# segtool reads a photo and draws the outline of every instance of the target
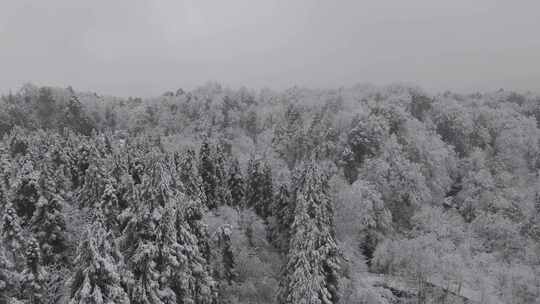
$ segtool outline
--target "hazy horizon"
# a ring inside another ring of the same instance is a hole
[[[443,4],[425,0],[401,1],[341,1],[337,3],[309,1],[267,1],[260,3],[246,0],[221,2],[205,1],[96,1],[82,3],[64,0],[43,2],[23,0],[0,4],[0,93],[15,90],[25,83],[65,87],[70,85],[79,90],[119,96],[152,96],[181,87],[188,89],[213,81],[232,87],[284,89],[295,85],[316,88],[334,88],[362,83],[381,85],[402,82],[415,84],[431,92],[449,90],[464,92],[497,90],[496,89],[540,92],[540,39],[535,38],[540,27],[539,2],[529,1],[515,3],[483,0],[472,2],[461,0]]]

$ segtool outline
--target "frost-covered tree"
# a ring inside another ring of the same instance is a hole
[[[0,246],[0,304],[18,303],[17,296],[19,296],[21,286],[20,285],[20,278],[11,259],[9,258],[5,247]]]
[[[44,265],[47,265],[58,262],[65,262],[66,257],[67,241],[65,232],[66,226],[63,210],[64,201],[61,195],[56,192],[56,187],[55,183],[47,169],[43,169],[39,181],[39,197],[36,205],[36,209],[30,222],[32,231],[40,245],[42,258]]]
[[[26,223],[32,217],[36,207],[39,196],[39,172],[34,169],[34,164],[30,159],[26,158],[21,159],[19,166],[17,169],[18,173],[13,179],[10,184],[10,190],[8,196],[12,203],[13,207],[17,212],[23,223]]]
[[[339,251],[334,237],[333,216],[333,207],[329,198],[327,178],[320,168],[313,161],[306,164],[298,182],[298,191],[295,196],[296,202],[289,249],[287,260],[279,293],[279,303],[329,304],[338,302],[338,289]]]
[[[228,186],[227,177],[227,172],[225,168],[225,157],[223,149],[219,146],[217,146],[214,158],[215,168],[216,192],[216,198],[219,206],[226,205],[230,207],[232,198],[231,197],[231,191]]]
[[[69,100],[64,111],[62,119],[62,124],[65,126],[78,133],[88,136],[91,134],[93,127],[90,118],[86,116],[86,113],[82,104],[77,96],[73,95]]]
[[[281,184],[273,201],[272,210],[273,222],[270,227],[270,238],[273,244],[283,253],[287,254],[290,237],[292,223],[294,219],[294,201],[291,197],[287,184]]]
[[[30,303],[43,304],[46,297],[47,291],[45,285],[47,277],[47,273],[42,264],[40,252],[40,247],[38,242],[34,240],[30,240],[26,246],[25,257],[25,267],[21,275],[21,291],[22,289],[21,296]]]
[[[247,207],[253,208],[256,214],[263,218],[270,216],[272,202],[273,200],[273,184],[271,167],[266,163],[260,160],[250,159],[247,170],[246,179],[246,191],[245,198]]]
[[[231,163],[228,174],[228,179],[227,183],[230,190],[231,196],[231,206],[239,207],[243,205],[245,190],[245,183],[239,163],[237,158],[234,158]]]
[[[181,155],[179,154],[175,154],[175,161],[177,170],[177,174],[179,178],[183,193],[184,193],[189,197],[195,200],[199,200],[206,205],[206,197],[205,192],[202,185],[202,180],[200,175],[197,169],[197,163],[195,151],[191,149],[189,149]]]
[[[411,228],[410,219],[416,210],[424,203],[430,202],[431,198],[431,193],[427,187],[425,178],[422,173],[419,165],[410,161],[406,156],[403,150],[403,146],[399,144],[396,136],[392,135],[382,148],[381,153],[377,158],[371,159],[365,163],[362,169],[363,177],[374,184],[378,192],[382,194],[387,208],[392,212],[392,220],[399,226],[403,228]]]
[[[215,282],[210,273],[209,263],[210,257],[209,236],[205,226],[201,222],[203,205],[199,202],[187,199],[180,206],[176,224],[177,238],[182,253],[181,266],[182,270],[174,274],[175,286],[179,303],[189,304],[194,303],[209,304],[216,302],[216,289]]]
[[[260,162],[250,157],[247,167],[246,178],[245,203],[245,207],[251,208],[255,208],[256,205],[260,202],[261,198],[261,190],[262,178],[260,170]]]
[[[375,156],[383,144],[389,132],[390,128],[387,121],[382,117],[378,115],[370,115],[355,118],[352,123],[350,131],[347,134],[347,143],[344,151],[342,155],[342,160],[344,163],[344,172],[348,180],[351,184],[356,180],[358,173],[358,168],[367,158]]]
[[[207,201],[206,200],[207,206],[210,209],[216,208],[218,205],[218,199],[216,196],[216,189],[217,185],[216,176],[216,169],[211,149],[210,143],[206,140],[202,143],[199,154],[199,171],[202,181],[203,188]]]
[[[235,268],[234,254],[233,254],[231,242],[232,227],[228,225],[223,225],[217,229],[214,235],[214,241],[216,248],[213,259],[213,266],[214,278],[218,281],[219,285],[231,285],[237,276]],[[220,289],[225,286],[219,286]]]
[[[256,204],[256,211],[258,210],[259,214],[264,218],[266,218],[271,215],[274,196],[273,184],[272,169],[270,165],[266,162],[265,162],[262,169],[261,176],[261,200],[257,206]]]
[[[107,231],[101,217],[97,216],[92,224],[87,228],[85,233],[77,250],[77,255],[74,262],[75,268],[73,277],[69,280],[69,304],[75,304],[121,303],[124,304],[130,303],[127,293],[123,288],[118,267],[120,257],[115,249],[111,233]]]
[[[14,264],[19,264],[20,257],[22,256],[22,251],[24,248],[24,244],[25,242],[21,225],[20,224],[20,220],[15,210],[9,205],[8,205],[4,212],[5,212],[4,216],[3,216],[0,228],[1,234],[0,244],[7,250],[12,254]]]
[[[305,151],[304,150],[305,143],[304,132],[304,128],[302,114],[298,106],[294,104],[290,104],[286,109],[281,123],[277,125],[274,131],[274,136],[272,140],[272,145],[279,156],[285,160],[290,170],[293,169],[297,163],[303,159]]]
[[[197,201],[193,202],[189,197],[178,192],[173,176],[166,165],[159,159],[150,160],[152,164],[146,167],[151,170],[142,177],[141,184],[136,186],[135,193],[136,202],[133,208],[133,216],[124,231],[125,255],[130,269],[133,274],[133,281],[130,293],[131,301],[135,303],[193,303],[211,303],[213,298],[211,277],[207,274],[208,260],[204,257],[203,250],[198,250],[205,240],[204,227],[198,227],[200,218],[201,203]]]

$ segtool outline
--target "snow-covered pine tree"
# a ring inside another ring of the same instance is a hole
[[[34,164],[28,157],[24,157],[17,162],[15,169],[17,173],[10,182],[10,189],[8,194],[8,198],[12,203],[13,207],[21,219],[21,224],[27,223],[34,214],[39,196],[39,172],[34,169]]]
[[[266,162],[264,162],[261,174],[261,199],[256,209],[259,211],[261,217],[265,219],[269,216],[271,216],[274,196],[273,185],[272,170],[270,165]]]
[[[177,298],[179,303],[186,304],[198,303],[205,304],[216,303],[216,284],[210,273],[210,267],[209,263],[211,258],[210,239],[206,226],[201,221],[205,207],[200,201],[194,200],[186,196],[180,195],[177,220],[176,222],[177,240],[181,247],[182,258],[181,259],[181,268],[183,269],[175,274],[175,289],[177,292]]]
[[[214,158],[215,170],[216,192],[216,197],[218,206],[230,206],[232,198],[231,197],[231,192],[228,186],[227,180],[227,176],[225,168],[225,157],[224,152],[221,146],[217,144]]]
[[[207,139],[205,139],[202,144],[200,149],[199,158],[199,171],[202,181],[204,192],[207,200],[206,202],[208,209],[213,209],[217,207],[218,203],[216,195],[216,189],[217,185],[216,176],[216,170],[214,162],[211,151],[210,145]]]
[[[121,208],[119,200],[117,196],[117,189],[116,180],[110,177],[105,179],[105,184],[103,192],[99,201],[98,207],[103,214],[105,226],[114,234],[119,233],[119,221],[118,217],[121,211]]]
[[[286,265],[283,274],[283,279],[280,286],[279,303],[310,304],[332,304],[338,302],[338,281],[339,259],[338,248],[334,237],[332,204],[329,199],[327,178],[315,161],[310,161],[305,166],[298,182],[299,188],[296,194],[296,204]]]
[[[69,100],[64,112],[61,123],[65,126],[78,133],[88,136],[91,134],[93,127],[89,117],[87,117],[82,104],[77,96],[73,95]]]
[[[247,207],[252,208],[259,217],[265,219],[270,215],[273,198],[273,185],[271,167],[266,163],[259,160],[250,159],[247,170],[246,193],[246,203]]]
[[[39,196],[35,211],[30,222],[30,227],[40,245],[44,265],[60,262],[66,262],[66,250],[68,245],[65,233],[66,229],[66,225],[63,210],[64,201],[61,195],[55,191],[57,191],[54,178],[44,165],[39,180]]]
[[[95,152],[90,143],[84,140],[77,139],[75,141],[78,145],[73,151],[70,156],[70,163],[72,183],[72,187],[75,189],[82,186],[84,184],[85,180],[86,171],[89,167],[92,156]],[[75,137],[73,134],[70,136]]]
[[[22,298],[32,304],[43,304],[46,297],[45,281],[46,282],[47,273],[43,267],[40,254],[40,248],[39,244],[36,240],[32,239],[28,242],[25,254],[26,264],[24,269],[22,272],[21,282]]]
[[[302,160],[304,156],[305,141],[302,115],[298,106],[292,103],[288,105],[284,115],[282,123],[278,124],[277,125],[274,131],[274,136],[272,140],[272,145],[279,156],[285,160],[290,170],[294,168],[296,164]]]
[[[246,177],[247,177],[246,182],[245,203],[245,207],[252,208],[256,209],[260,202],[262,198],[261,195],[261,189],[262,179],[260,167],[260,162],[255,160],[252,156],[248,163]]]
[[[111,233],[106,230],[104,220],[97,209],[97,213],[92,224],[87,229],[77,250],[77,254],[74,264],[76,266],[73,277],[69,280],[69,304],[84,304],[113,303],[126,304],[130,303],[128,296],[121,284],[121,280],[118,266],[119,262],[119,258],[115,251]]]
[[[181,191],[186,195],[191,198],[195,200],[200,200],[206,206],[206,196],[202,184],[202,180],[200,175],[197,169],[196,161],[196,154],[193,149],[189,149],[181,155],[175,156],[175,160],[177,172],[177,176],[178,176],[180,180],[178,184],[182,187]]]
[[[130,270],[133,275],[133,282],[129,289],[131,302],[145,304],[157,304],[166,303],[161,296],[160,275],[156,261],[159,252],[158,235],[157,227],[158,223],[161,218],[161,212],[160,208],[162,203],[156,195],[159,190],[153,180],[154,174],[140,174],[140,183],[134,185],[133,197],[136,201],[132,202],[131,207],[132,215],[129,222],[123,232],[124,236],[123,242],[125,247],[124,253]]]
[[[76,194],[76,198],[80,208],[92,208],[99,203],[100,199],[104,192],[106,175],[105,169],[102,163],[96,159],[89,160],[89,167],[85,172],[84,179],[85,181],[81,188],[79,188]]]
[[[0,246],[0,304],[7,304],[16,303],[20,290],[20,278],[15,268],[14,264],[8,256],[6,248],[4,246]]]
[[[216,251],[214,270],[215,274],[214,276],[219,282],[221,284],[225,283],[229,285],[233,282],[236,277],[235,263],[231,245],[231,241],[232,227],[227,224],[219,227],[214,235],[214,240],[217,249]]]
[[[4,212],[4,211],[9,200],[10,177],[12,169],[12,165],[14,162],[10,157],[6,147],[2,144],[0,144],[0,212]]]
[[[11,253],[12,259],[15,265],[19,265],[22,261],[19,260],[22,255],[22,251],[24,247],[24,238],[22,234],[22,230],[19,218],[16,212],[8,202],[7,208],[5,209],[0,228],[1,234],[0,245],[7,250],[4,254]]]
[[[288,248],[292,223],[294,219],[294,201],[291,197],[287,184],[281,184],[274,200],[272,207],[272,214],[274,219],[274,223],[270,228],[270,238],[273,244],[284,254],[288,253]]]
[[[199,229],[202,208],[201,203],[197,201],[197,206],[192,206],[191,199],[177,191],[183,187],[175,185],[174,175],[169,171],[172,166],[165,166],[160,156],[152,155],[146,162],[147,172],[141,176],[141,184],[136,185],[134,190],[136,201],[133,206],[133,216],[124,231],[125,237],[123,241],[125,248],[125,255],[134,278],[130,293],[132,303],[158,304],[163,303],[212,303],[213,297],[213,280],[208,274],[208,261],[199,249],[200,244],[204,242],[205,233],[196,233],[193,229]]]
[[[241,171],[239,162],[237,158],[234,158],[231,163],[229,170],[228,179],[228,186],[230,190],[231,194],[231,206],[235,207],[239,207],[243,205],[245,190],[245,184],[243,176]]]

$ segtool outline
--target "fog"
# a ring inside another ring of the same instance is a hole
[[[25,82],[64,87],[70,85],[77,89],[124,96],[134,95],[147,96],[178,88],[190,89],[207,81],[217,81],[227,86],[267,87],[281,89],[295,85],[311,87],[340,87],[362,82],[385,84],[396,82],[414,83],[432,91],[447,90],[468,91],[506,89],[540,91],[540,2],[523,0],[518,3],[498,0],[454,1],[411,0],[407,1],[322,1],[308,0],[286,1],[256,1],[242,0],[220,1],[181,1],[103,0],[89,1],[53,0],[48,1],[4,0],[0,2],[0,93],[15,90]]]

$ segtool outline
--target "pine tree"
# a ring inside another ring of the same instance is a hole
[[[216,245],[218,249],[216,258],[217,262],[214,270],[216,274],[215,277],[219,280],[230,285],[235,280],[236,276],[234,256],[231,245],[231,240],[232,228],[228,225],[224,225],[219,227],[214,236]]]
[[[271,227],[270,236],[272,242],[281,252],[285,254],[288,252],[288,248],[290,237],[291,228],[294,218],[294,201],[291,197],[288,187],[285,183],[280,186],[272,207],[272,214],[274,218],[274,225]]]
[[[0,244],[7,250],[12,253],[14,263],[19,265],[19,258],[22,254],[22,251],[24,247],[24,238],[22,234],[22,230],[19,218],[14,209],[8,204],[1,222],[1,236],[2,238]]]
[[[302,116],[299,108],[295,104],[290,104],[287,108],[282,123],[277,125],[274,132],[274,136],[272,140],[272,144],[279,156],[285,160],[290,170],[294,168],[296,164],[304,158],[305,141]]]
[[[93,127],[89,118],[85,115],[84,108],[77,96],[73,95],[70,99],[68,103],[64,112],[62,124],[76,132],[87,136],[91,135]]]
[[[78,203],[81,208],[94,208],[100,201],[101,196],[103,195],[105,186],[106,175],[105,169],[103,163],[97,160],[98,159],[94,159],[89,162],[89,166],[87,170],[85,170],[84,179],[85,181],[81,188],[76,193]]]
[[[0,304],[7,304],[14,303],[19,300],[16,299],[21,288],[20,283],[20,278],[15,268],[14,264],[8,257],[5,246],[0,246]]]
[[[189,149],[181,155],[177,154],[174,156],[179,183],[182,187],[181,191],[189,197],[194,200],[200,200],[205,206],[207,199],[203,188],[202,183],[201,177],[197,169],[196,162],[196,155],[194,150]]]
[[[270,165],[265,162],[262,169],[261,178],[261,199],[257,208],[261,217],[266,218],[272,215],[272,208],[274,196],[273,185],[272,170]]]
[[[216,194],[217,181],[216,180],[216,170],[214,162],[211,151],[210,145],[206,139],[204,140],[201,146],[199,158],[199,172],[201,176],[204,191],[207,201],[206,201],[208,209],[213,209],[217,207],[218,204]]]
[[[158,188],[161,181],[156,179],[163,173],[157,171],[159,165],[154,163],[152,172],[148,175],[145,173],[140,176],[141,180],[140,184],[135,184],[134,195],[135,201],[132,206],[134,214],[124,231],[125,238],[124,242],[127,247],[125,251],[125,255],[130,269],[133,274],[133,282],[130,288],[130,297],[133,303],[150,304],[156,304],[167,303],[168,297],[161,297],[160,275],[157,262],[159,251],[158,226],[162,213],[163,197],[159,197],[160,188]],[[152,163],[157,160],[151,160]]]
[[[225,158],[223,150],[220,146],[217,146],[215,155],[214,159],[215,167],[216,193],[217,202],[219,206],[230,206],[232,198],[231,197],[231,192],[228,186],[226,173],[225,166]]]
[[[195,230],[201,218],[201,205],[199,201],[194,207],[190,199],[176,190],[183,188],[175,184],[174,176],[158,157],[154,157],[146,167],[152,171],[143,174],[140,185],[136,185],[135,192],[136,202],[134,206],[134,215],[125,230],[126,257],[134,278],[130,294],[132,302],[157,304],[162,303],[211,303],[213,298],[211,277],[207,274],[208,260],[204,258],[199,245],[204,242],[205,233],[197,234]]]
[[[65,233],[66,225],[64,215],[62,211],[64,202],[62,196],[58,194],[55,183],[47,169],[44,167],[39,182],[39,197],[34,214],[30,222],[30,226],[40,245],[44,265],[47,265],[58,262],[65,262],[66,256],[67,241]]]
[[[244,182],[244,178],[243,178],[239,163],[237,158],[233,159],[233,160],[229,169],[228,180],[228,186],[230,190],[231,194],[231,206],[238,207],[243,205],[245,189]]]
[[[75,272],[69,283],[70,291],[70,304],[78,304],[119,303],[126,304],[130,302],[126,292],[121,285],[121,280],[118,268],[119,259],[113,247],[114,246],[111,233],[106,230],[103,220],[99,214],[87,229],[77,250],[77,256],[74,263],[76,266]]]
[[[18,174],[15,177],[11,182],[8,197],[21,220],[23,224],[29,221],[33,215],[39,198],[39,172],[34,169],[34,165],[32,161],[26,157],[21,159],[17,169]]]
[[[247,171],[246,176],[247,177],[246,182],[245,207],[250,208],[256,208],[259,203],[261,199],[261,181],[262,179],[260,171],[260,163],[251,158],[248,163]]]
[[[292,224],[292,232],[286,266],[284,271],[279,294],[279,303],[329,304],[338,302],[338,273],[339,267],[338,250],[333,231],[333,213],[332,206],[329,200],[327,179],[313,161],[307,164],[298,182],[299,188],[296,194],[296,203],[294,220]]]
[[[257,215],[264,219],[270,216],[271,208],[273,197],[273,186],[271,168],[268,164],[250,159],[248,166],[246,192],[246,205],[254,210]]]
[[[39,243],[35,240],[29,240],[25,253],[26,264],[22,274],[21,282],[22,288],[22,297],[31,303],[39,304],[43,303],[46,296],[45,282],[46,282],[47,273],[42,265]]]
[[[206,226],[201,221],[205,207],[200,201],[180,196],[180,201],[176,225],[177,233],[177,240],[181,247],[182,257],[182,271],[177,272],[175,276],[175,284],[178,296],[179,303],[186,304],[197,303],[206,304],[215,303],[216,299],[216,284],[210,273],[209,263],[211,258],[210,239]]]

